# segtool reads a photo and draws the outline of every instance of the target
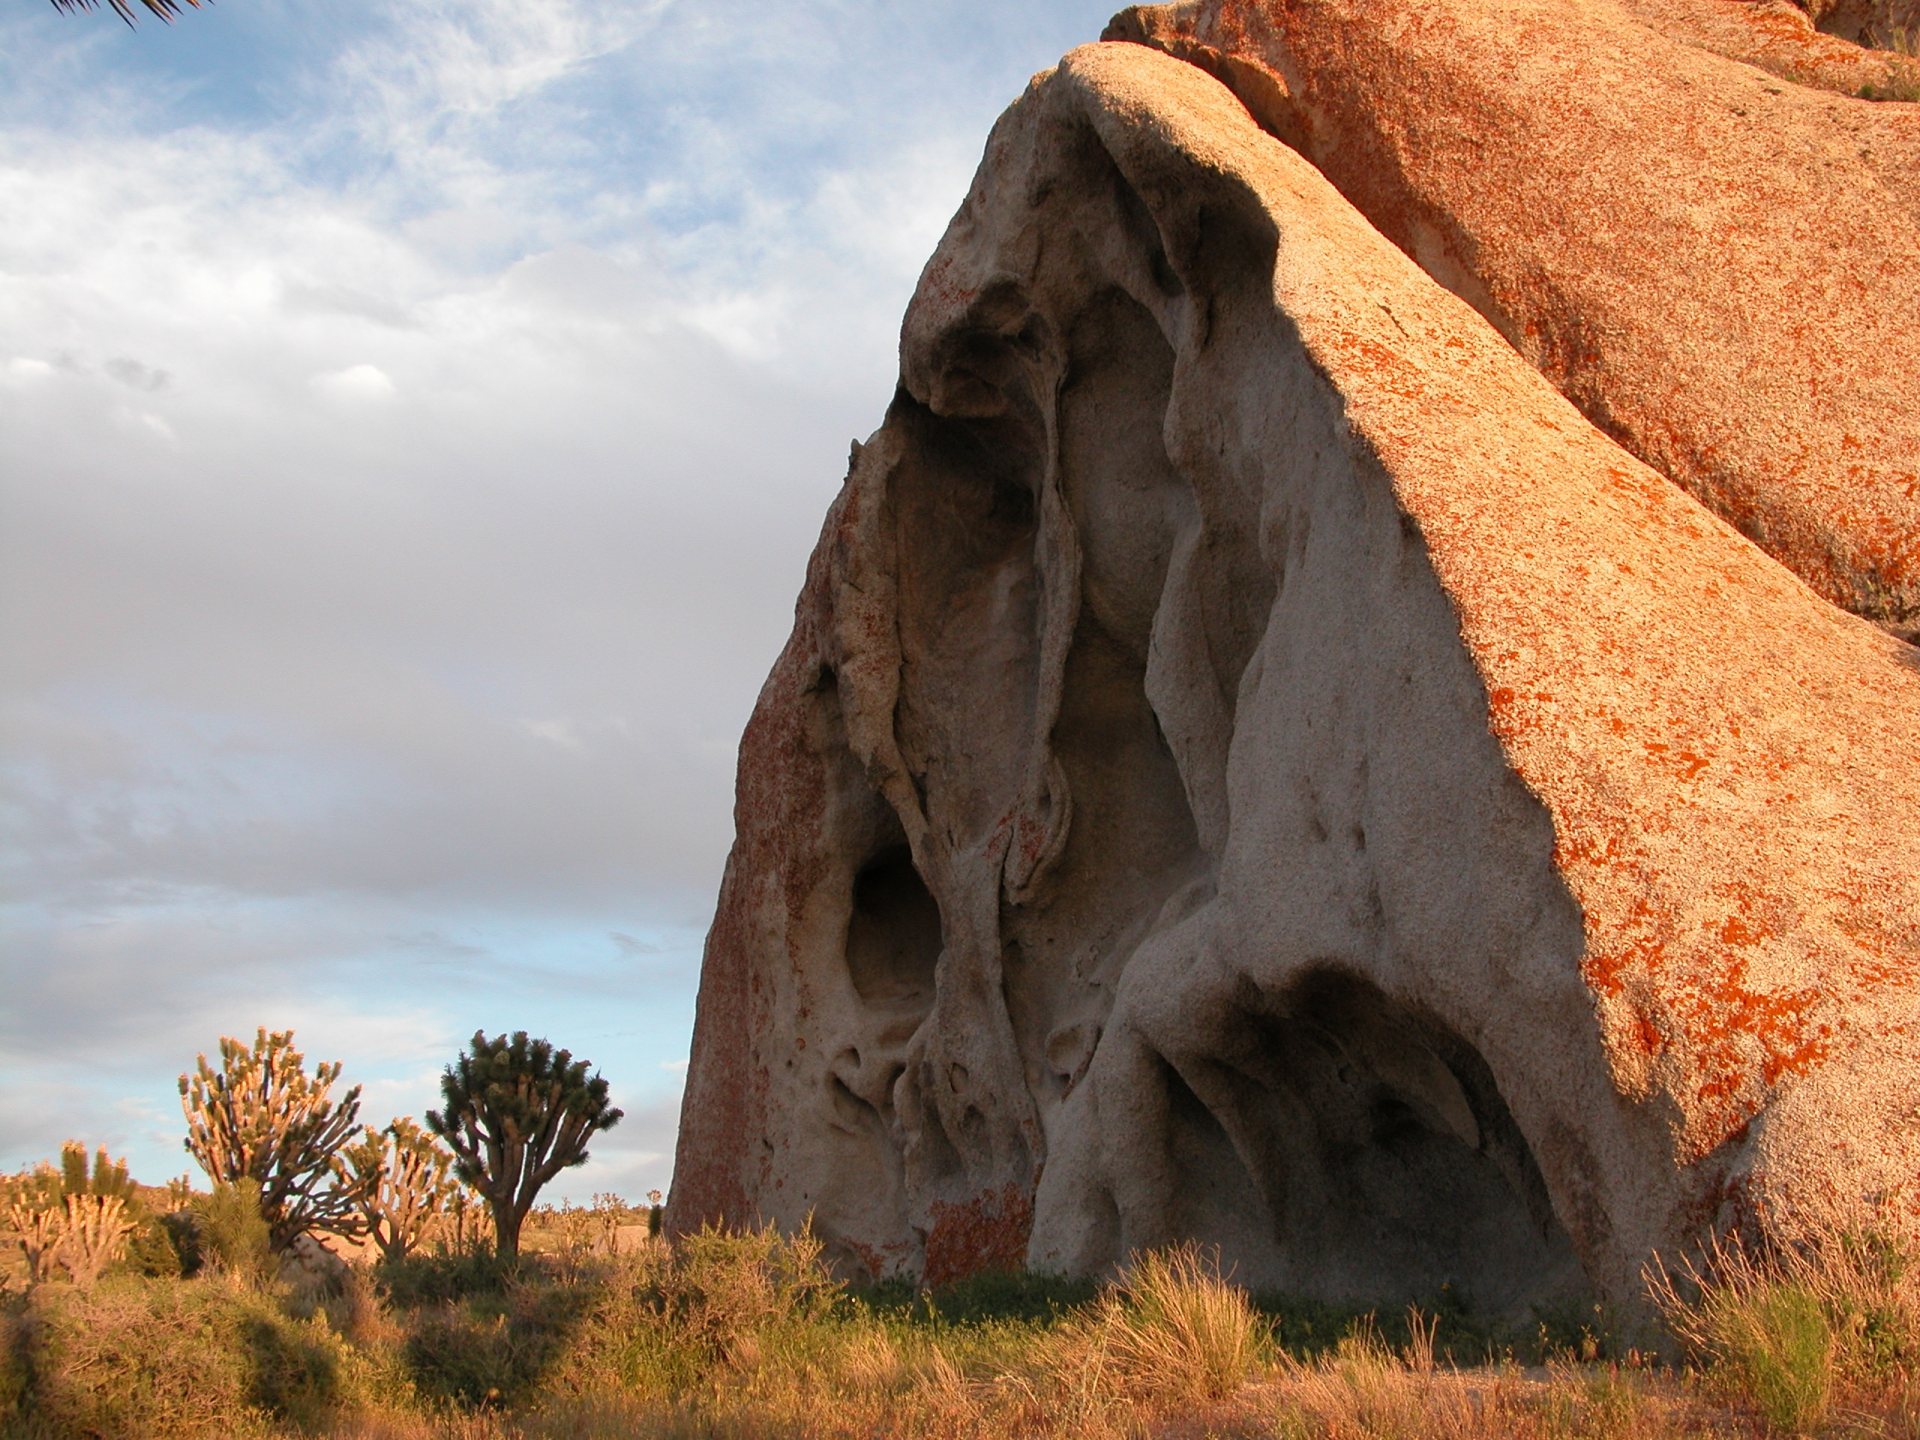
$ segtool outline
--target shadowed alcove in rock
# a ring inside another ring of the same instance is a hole
[[[914,866],[904,838],[874,856],[855,876],[847,940],[847,962],[853,986],[862,1000],[871,1006],[912,1009],[923,1015],[933,999],[935,971],[941,944],[940,914],[936,903]]]
[[[1209,1056],[1165,1064],[1171,1173],[1180,1177],[1170,1218],[1175,1231],[1218,1244],[1246,1283],[1339,1300],[1369,1303],[1438,1296],[1445,1288],[1484,1308],[1505,1312],[1578,1290],[1582,1276],[1567,1234],[1553,1212],[1538,1167],[1480,1055],[1461,1037],[1351,973],[1318,969],[1275,996],[1253,991]]]

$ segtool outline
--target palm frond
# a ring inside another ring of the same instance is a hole
[[[139,0],[145,9],[165,22],[170,23],[174,17],[182,13],[177,0]],[[56,8],[65,11],[91,10],[98,8],[99,0],[52,0]],[[112,8],[130,27],[136,23],[132,0],[108,0]],[[203,0],[184,0],[188,6],[198,8]]]

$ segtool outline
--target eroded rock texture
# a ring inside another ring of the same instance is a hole
[[[1430,0],[1403,6],[1368,0],[1197,0],[1124,12],[1110,29],[1212,67],[1275,133],[1311,160],[1385,235],[1474,307],[1603,431],[1699,498],[1834,602],[1920,640],[1920,106],[1845,98],[1727,58],[1763,59],[1782,72],[1866,77],[1897,61],[1814,31],[1799,8],[1734,0]]]
[[[1496,1308],[1591,1284],[1630,1297],[1642,1259],[1727,1219],[1776,1228],[1837,1197],[1902,1210],[1919,1161],[1920,651],[1836,607],[1594,426],[1478,313],[1439,285],[1202,69],[1133,44],[1075,50],[1006,114],[905,319],[900,392],[830,512],[783,652],[742,743],[735,846],[707,954],[669,1223],[813,1219],[849,1268],[941,1280],[993,1263],[1099,1272],[1135,1248],[1195,1236],[1219,1244],[1247,1283],[1370,1301],[1457,1284]]]

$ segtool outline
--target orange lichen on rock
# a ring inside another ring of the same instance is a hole
[[[933,1224],[926,1237],[922,1282],[930,1287],[948,1284],[985,1271],[1018,1270],[1024,1268],[1033,1215],[1031,1198],[1010,1184],[999,1191],[982,1194],[965,1203],[935,1202],[932,1208]]]
[[[1608,435],[1706,503],[1831,600],[1899,632],[1920,635],[1920,502],[1912,483],[1920,442],[1920,330],[1898,298],[1920,294],[1920,140],[1907,105],[1877,105],[1763,75],[1738,61],[1772,65],[1855,93],[1919,63],[1819,33],[1799,7],[1742,0],[1511,0],[1497,7],[1461,0],[1382,6],[1371,0],[1188,0],[1122,12],[1108,34],[1196,57],[1228,83],[1248,65],[1285,78],[1286,113],[1268,114],[1265,91],[1241,93],[1255,116],[1307,156],[1390,240],[1476,308]]]

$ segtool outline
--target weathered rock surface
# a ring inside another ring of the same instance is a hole
[[[1800,0],[1798,6],[1821,31],[1841,37],[1863,46],[1889,47],[1898,44],[1910,49],[1915,42],[1915,32],[1920,32],[1920,0]]]
[[[1622,8],[1670,39],[1758,67],[1782,79],[1848,96],[1902,94],[1920,84],[1920,62],[1880,42],[1904,42],[1909,33],[1920,38],[1920,0],[1880,0],[1876,8],[1860,3],[1801,6],[1789,0],[1620,0]]]
[[[1198,68],[1132,44],[1077,49],[1008,111],[905,319],[900,392],[826,519],[795,621],[741,745],[736,839],[707,953],[668,1225],[809,1216],[851,1268],[938,1280],[997,1263],[1096,1272],[1138,1247],[1194,1236],[1220,1244],[1246,1282],[1367,1300],[1458,1284],[1497,1307],[1590,1283],[1627,1299],[1643,1260],[1727,1219],[1778,1230],[1831,1200],[1870,1200],[1905,1222],[1920,1160],[1920,652],[1835,606],[1593,425],[1478,314],[1391,245],[1325,177]],[[1665,396],[1704,418],[1666,443],[1703,494],[1745,483],[1754,513],[1798,536],[1764,486],[1716,460],[1746,421],[1710,415],[1717,333],[1670,336]],[[1830,591],[1912,541],[1911,528],[1876,550],[1835,521]],[[1807,338],[1795,404],[1808,414],[1845,367]],[[1554,377],[1589,404],[1624,362],[1581,360]],[[1773,284],[1698,303],[1751,308],[1748,335],[1772,334]],[[1861,434],[1862,473],[1884,487],[1895,415]],[[1506,254],[1525,239],[1514,215],[1468,252]],[[1787,456],[1815,453],[1825,420],[1805,419]],[[1850,352],[1881,397],[1908,383]],[[1663,273],[1653,264],[1610,279],[1601,300]],[[1530,353],[1590,353],[1562,330]],[[1821,284],[1849,291],[1858,274],[1839,262]]]
[[[1705,502],[1831,600],[1903,634],[1920,635],[1920,105],[1869,103],[1802,86],[1706,50],[1709,28],[1755,36],[1748,57],[1817,74],[1837,50],[1884,69],[1893,59],[1814,32],[1798,10],[1726,1],[1429,0],[1406,6],[1363,0],[1196,0],[1123,12],[1109,31],[1212,65],[1272,131],[1308,157],[1384,234],[1478,310],[1604,432]]]

